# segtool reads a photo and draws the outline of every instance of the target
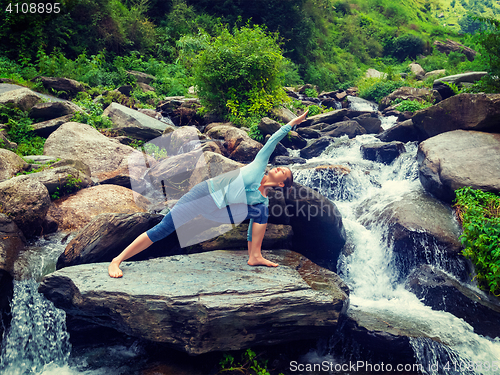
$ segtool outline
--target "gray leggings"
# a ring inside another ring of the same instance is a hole
[[[200,215],[211,221],[227,224],[237,224],[243,220],[250,219],[260,224],[267,224],[268,216],[268,207],[263,204],[252,205],[240,204],[234,204],[219,210],[210,193],[207,180],[195,185],[188,193],[187,193],[180,198],[171,211],[166,214],[160,223],[146,232],[151,241],[156,242],[166,237],[176,229],[192,220]],[[249,229],[249,241],[251,241],[251,229]],[[239,222],[235,223],[233,218],[238,218]],[[193,236],[197,234],[193,232]]]

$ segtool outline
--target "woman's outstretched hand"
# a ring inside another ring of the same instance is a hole
[[[308,108],[302,115],[290,121],[289,124],[290,125],[292,126],[292,130],[296,131],[295,130],[298,124],[302,123],[305,119],[309,110]]]

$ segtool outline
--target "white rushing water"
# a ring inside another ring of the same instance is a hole
[[[348,239],[353,248],[352,255],[342,255],[339,260],[338,272],[350,288],[350,309],[369,312],[394,325],[403,323],[438,341],[422,338],[410,339],[417,363],[422,365],[422,369],[429,374],[493,374],[495,361],[500,361],[500,341],[486,338],[476,334],[468,323],[444,311],[436,311],[425,305],[412,293],[405,289],[403,280],[398,277],[399,271],[394,261],[391,247],[387,242],[387,228],[383,225],[362,226],[361,222],[371,219],[375,222],[382,209],[391,203],[403,199],[403,193],[422,190],[418,177],[416,154],[417,145],[413,143],[406,144],[406,152],[389,165],[363,160],[360,150],[361,144],[379,142],[376,138],[370,135],[362,135],[350,141],[346,136],[340,139],[320,156],[307,161],[312,164],[344,165],[350,168],[350,174],[340,176],[336,181],[318,180],[316,171],[295,169],[294,174],[296,182],[313,187],[333,201],[341,212]],[[445,262],[438,256],[431,259],[431,264],[448,272]],[[472,372],[467,366],[473,364]]]

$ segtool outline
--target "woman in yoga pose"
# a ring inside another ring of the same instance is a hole
[[[277,167],[264,174],[270,157],[279,141],[294,127],[306,119],[307,112],[289,122],[272,135],[251,163],[237,170],[228,172],[197,184],[177,202],[170,212],[166,215],[159,224],[140,235],[111,262],[108,268],[109,276],[117,278],[124,276],[119,265],[124,261],[144,250],[154,243],[166,237],[175,230],[201,214],[205,218],[220,222],[240,222],[246,219],[250,219],[248,234],[248,264],[252,266],[260,265],[274,267],[279,265],[264,258],[261,253],[261,247],[267,225],[268,211],[268,191],[274,187],[290,187],[293,182],[292,172],[287,167]]]

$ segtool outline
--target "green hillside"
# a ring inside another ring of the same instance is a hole
[[[455,31],[470,32],[474,30],[469,27],[472,22],[469,18],[470,15],[498,18],[500,14],[500,2],[493,0],[439,0],[434,11],[434,15],[442,26],[448,27]]]

